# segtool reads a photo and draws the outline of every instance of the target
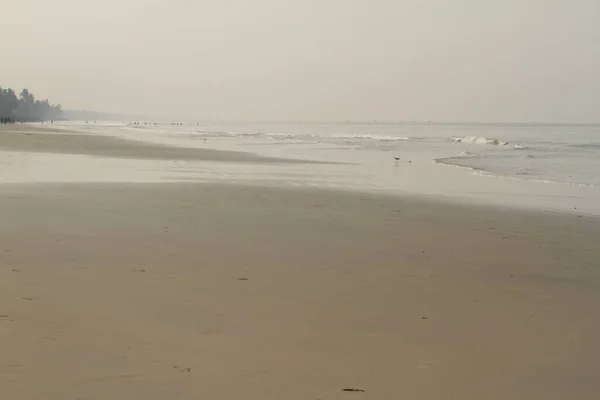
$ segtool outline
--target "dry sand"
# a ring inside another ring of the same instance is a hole
[[[434,203],[427,200],[327,191],[291,190],[192,184],[131,185],[0,185],[0,400],[118,399],[139,400],[190,399],[358,399],[597,399],[600,395],[600,315],[600,225],[596,219]],[[360,388],[366,392],[343,392],[342,388]]]

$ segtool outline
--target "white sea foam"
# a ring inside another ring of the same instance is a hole
[[[499,145],[503,146],[508,145],[508,142],[496,139],[492,139],[483,137],[471,136],[465,136],[463,137],[452,137],[451,140],[456,143],[476,144]]]
[[[336,162],[340,164],[288,165],[284,168],[218,164],[178,162],[178,167],[191,169],[185,175],[194,174],[203,179],[252,180],[279,182],[283,184],[345,187],[366,190],[398,191],[489,200],[501,203],[527,205],[538,208],[578,209],[600,214],[600,155],[598,147],[599,127],[580,128],[548,127],[462,126],[377,125],[327,124],[229,124],[209,123],[172,127],[167,125],[153,126],[148,129],[132,129],[116,123],[113,127],[82,123],[78,124],[66,123],[64,128],[75,127],[90,133],[106,134],[131,139],[185,147],[197,147],[254,152],[266,156]],[[14,159],[0,159],[0,164],[18,165]],[[160,169],[157,161],[152,161],[153,169]],[[391,155],[403,158],[395,163]],[[141,163],[139,169],[150,168]],[[444,168],[442,163],[456,168]]]
[[[329,138],[335,140],[339,139],[358,140],[367,140],[387,142],[406,141],[412,140],[411,138],[403,136],[385,135],[361,134],[335,134],[327,136],[305,133],[273,132],[256,132],[234,131],[221,131],[197,130],[194,132],[204,137],[261,137],[275,139],[318,139],[325,140]]]
[[[446,158],[433,159],[433,163],[455,168],[468,170],[475,174],[482,176],[493,178],[514,180],[519,181],[526,181],[547,184],[565,185],[569,186],[587,188],[593,188],[597,186],[592,184],[572,182],[567,182],[555,180],[532,178],[529,173],[518,173],[513,176],[503,175],[484,170],[480,168],[456,163],[456,161],[460,159],[460,157],[450,157]]]
[[[337,134],[332,136],[335,138],[346,139],[368,140],[391,141],[407,141],[411,138],[401,136],[381,135],[357,134]]]
[[[530,150],[534,149],[534,147],[525,145],[517,144],[516,144],[512,147],[516,150]]]

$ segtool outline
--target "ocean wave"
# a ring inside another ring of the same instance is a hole
[[[512,147],[516,150],[530,150],[535,148],[531,146],[529,146],[519,144],[516,144]]]
[[[254,136],[259,136],[259,133],[251,132],[247,132],[225,131],[212,131],[198,130],[194,132],[194,133],[203,137],[225,137]],[[181,133],[187,133],[186,131]]]
[[[454,167],[462,169],[466,169],[475,172],[483,172],[483,170],[475,167],[459,164],[456,162],[462,158],[462,157],[458,156],[460,157],[449,157],[433,159],[434,164],[440,164],[442,165]]]
[[[390,141],[407,141],[411,139],[407,137],[393,136],[380,135],[358,134],[340,134],[338,135],[333,135],[334,138],[341,139],[360,139],[369,140]]]
[[[596,185],[578,182],[572,182],[552,180],[548,180],[532,177],[533,175],[529,172],[523,172],[515,174],[518,176],[500,174],[484,170],[485,169],[459,164],[455,162],[462,157],[448,157],[444,158],[434,159],[433,162],[440,165],[468,170],[477,175],[501,179],[509,179],[513,180],[534,182],[546,184],[556,184],[567,185],[577,187],[594,188]]]
[[[337,139],[358,140],[375,140],[383,142],[400,141],[407,141],[411,138],[398,136],[384,135],[356,134],[340,134],[331,136],[319,135],[304,133],[263,132],[225,131],[196,130],[194,133],[203,137],[259,137],[284,140],[295,139],[305,139],[312,140],[316,139],[325,140]]]
[[[477,158],[482,156],[479,154],[467,151],[462,151],[459,156],[453,158]]]
[[[318,136],[316,135],[309,134],[287,133],[264,133],[263,136],[274,139],[311,139],[318,138]]]
[[[467,159],[480,158],[484,158],[480,154],[467,151],[463,151],[457,156],[447,157],[435,159],[433,160],[435,163],[444,164],[462,167],[461,161],[465,161]],[[465,168],[474,169],[473,167],[465,166]]]
[[[588,143],[576,144],[569,146],[572,147],[588,149],[600,149],[600,143],[595,142],[593,143]]]
[[[463,137],[453,137],[449,138],[454,142],[457,143],[478,144],[499,145],[503,146],[508,145],[508,142],[497,140],[499,139],[492,139],[483,137],[469,136]]]

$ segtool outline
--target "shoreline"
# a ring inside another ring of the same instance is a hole
[[[245,152],[246,148],[230,148],[220,145],[208,149],[200,142],[191,147],[183,147],[183,143],[144,141],[143,136],[122,137],[26,125],[0,126],[0,153],[5,156],[0,160],[4,165],[0,177],[7,183],[71,183],[85,184],[88,176],[90,183],[129,182],[133,183],[164,182],[180,182],[217,183],[231,181],[236,184],[310,188],[315,187],[399,196],[412,196],[435,199],[457,204],[482,205],[493,207],[504,207],[515,210],[555,212],[600,217],[600,212],[593,204],[594,192],[589,197],[567,199],[568,193],[563,193],[561,198],[553,198],[553,189],[540,184],[544,201],[534,203],[533,198],[520,199],[527,189],[527,182],[506,177],[481,175],[480,183],[484,185],[479,194],[468,192],[474,190],[464,168],[437,163],[436,178],[429,177],[423,182],[412,172],[427,169],[428,165],[412,164],[410,171],[403,166],[382,171],[392,175],[382,184],[370,184],[372,178],[367,175],[372,168],[367,166],[335,163],[318,158],[310,160],[299,158],[297,154],[290,155],[273,153],[260,154]],[[506,181],[516,182],[515,193],[504,193],[502,189],[493,189],[496,184],[506,186]],[[590,189],[562,183],[555,184],[572,187],[576,191]],[[397,186],[399,182],[408,182],[408,187]],[[447,185],[447,181],[458,182],[458,186]],[[504,201],[499,201],[498,195],[503,196]]]
[[[190,148],[178,147],[112,137],[75,132],[65,133],[59,129],[32,127],[26,125],[18,126],[2,125],[0,129],[0,150],[10,152],[46,153],[53,154],[78,155],[145,160],[200,161],[239,163],[272,164],[318,164],[320,162],[270,157],[265,157],[252,153],[232,151],[226,151],[204,148]]]

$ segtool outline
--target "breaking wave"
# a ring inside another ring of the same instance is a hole
[[[533,147],[524,145],[516,144],[512,147],[516,150],[531,150],[535,148]]]
[[[250,132],[228,131],[218,131],[196,130],[195,133],[203,137],[261,137],[277,139],[318,139],[322,140],[333,139],[364,140],[373,140],[385,142],[390,141],[405,141],[412,140],[408,137],[385,135],[355,134],[338,134],[330,136],[309,134],[307,133],[291,133],[269,132]]]
[[[407,137],[393,136],[380,135],[358,134],[339,134],[337,135],[333,135],[334,138],[341,139],[349,139],[368,140],[391,141],[407,141],[411,139]]]
[[[503,146],[508,145],[508,142],[503,141],[496,139],[492,139],[483,137],[469,136],[463,137],[452,137],[451,140],[456,143],[476,144],[499,145]]]
[[[467,151],[463,151],[465,152],[461,152],[459,156],[453,158],[473,158],[482,157],[479,154]]]

